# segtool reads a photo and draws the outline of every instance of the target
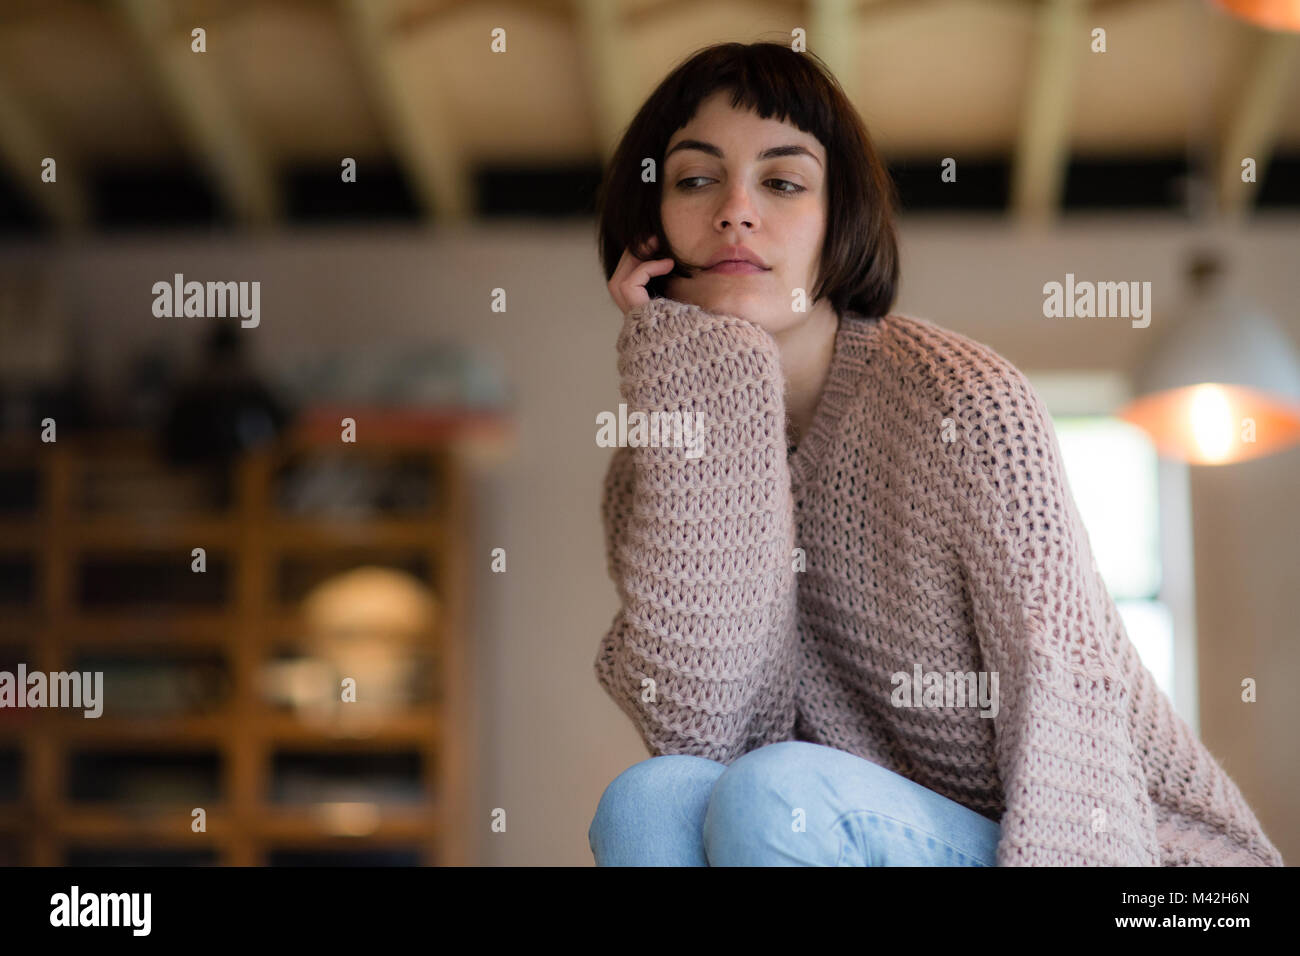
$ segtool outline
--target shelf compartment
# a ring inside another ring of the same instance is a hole
[[[421,750],[415,748],[377,749],[344,752],[316,748],[282,747],[272,753],[267,798],[272,807],[307,806],[323,803],[372,803],[388,807],[432,802],[435,795],[425,792]]]
[[[15,804],[22,797],[22,789],[23,751],[16,746],[5,744],[0,744],[0,806]]]
[[[39,512],[43,506],[43,479],[41,467],[37,465],[0,468],[0,516],[17,515],[31,515]]]
[[[227,512],[234,506],[233,478],[230,467],[182,466],[168,462],[152,444],[141,444],[135,447],[116,449],[110,448],[80,457],[71,488],[71,508],[80,515],[111,515],[145,521],[182,519],[198,512]]]
[[[214,649],[186,654],[171,652],[145,654],[82,650],[73,655],[69,670],[103,674],[102,693],[103,715],[95,721],[132,722],[154,720],[173,722],[219,711],[229,705],[233,688],[231,669],[225,654]]]
[[[185,741],[168,750],[116,747],[94,748],[78,747],[69,751],[67,761],[67,790],[70,803],[140,807],[142,812],[153,813],[158,806],[180,806],[212,808],[221,798],[222,757],[216,750],[193,752]]]
[[[35,554],[29,551],[10,552],[0,551],[0,613],[8,614],[11,609],[32,609],[38,600],[38,579],[37,558]]]
[[[205,541],[197,540],[182,548],[158,552],[151,558],[137,553],[96,552],[83,554],[74,567],[75,588],[78,602],[83,608],[99,610],[137,606],[203,608],[214,609],[228,605],[232,600],[232,562],[227,555],[208,549],[206,561],[206,571],[202,573],[191,571],[190,547],[206,547]]]

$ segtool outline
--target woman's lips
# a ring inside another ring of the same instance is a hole
[[[734,274],[748,274],[769,271],[748,261],[736,260],[727,260],[704,270],[711,273]]]

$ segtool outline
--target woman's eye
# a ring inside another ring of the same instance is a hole
[[[790,189],[782,189],[777,192],[783,192],[789,194],[794,194],[805,191],[805,187],[800,186],[797,184],[787,180],[781,179],[773,179],[767,181],[771,182],[784,183],[794,188]]]
[[[780,179],[770,179],[765,182],[774,183],[783,183],[792,188],[780,188],[774,191],[788,195],[793,195],[805,191],[805,187],[799,185],[788,180]],[[696,186],[686,185],[700,180],[709,180],[711,177],[699,176],[694,177],[689,177],[679,181],[677,185],[679,189],[686,191],[691,191],[702,187]]]

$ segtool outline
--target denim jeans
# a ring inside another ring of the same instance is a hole
[[[994,866],[1001,827],[996,822],[902,776],[845,751],[804,741],[785,741],[754,749],[727,765],[695,755],[666,755],[649,758],[626,769],[604,790],[589,829],[589,843],[597,866]]]

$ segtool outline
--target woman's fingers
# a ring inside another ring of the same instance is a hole
[[[634,269],[624,286],[624,298],[628,305],[626,311],[649,302],[649,295],[645,287],[652,277],[670,272],[674,266],[673,259],[658,259],[656,260],[642,260],[638,266]]]
[[[608,285],[611,296],[623,314],[649,301],[649,295],[645,288],[646,284],[655,276],[670,272],[675,264],[671,258],[657,259],[639,259],[629,248],[625,250]],[[653,252],[657,245],[657,237],[651,236],[646,245],[648,251]]]

